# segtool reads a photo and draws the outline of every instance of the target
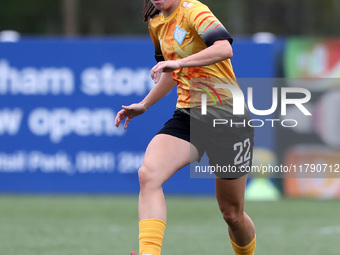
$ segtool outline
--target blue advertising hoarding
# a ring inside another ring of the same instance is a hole
[[[153,55],[153,44],[149,38],[108,38],[104,39],[27,39],[14,43],[0,43],[0,192],[27,193],[129,193],[139,191],[137,172],[142,162],[145,148],[150,140],[172,114],[175,109],[176,91],[172,91],[143,115],[132,120],[127,130],[114,127],[114,119],[121,106],[141,101],[154,85],[151,79],[149,70],[155,63]],[[254,78],[261,77],[274,77],[276,70],[276,46],[272,44],[255,44],[249,41],[236,40],[233,46],[234,52],[233,65],[237,76]],[[213,180],[203,180],[189,179],[189,168],[183,168],[163,188],[170,193],[214,193]],[[271,147],[272,139],[266,132],[262,140],[261,133],[257,135],[255,146]],[[271,93],[270,88],[265,93]]]

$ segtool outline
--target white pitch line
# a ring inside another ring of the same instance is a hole
[[[340,234],[340,227],[339,225],[337,226],[332,226],[324,227],[320,229],[319,230],[319,234],[323,235],[327,235]]]

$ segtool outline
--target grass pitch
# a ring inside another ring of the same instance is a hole
[[[138,241],[137,196],[87,196],[0,196],[0,255],[129,255],[131,250],[138,251]],[[278,202],[246,202],[246,210],[255,223],[257,235],[257,247],[256,254],[267,255],[333,255],[340,254],[340,201],[326,200],[322,201],[308,200],[282,200]],[[221,218],[215,199],[211,197],[167,197],[168,221],[162,255],[210,255],[233,254],[228,238],[226,225]]]

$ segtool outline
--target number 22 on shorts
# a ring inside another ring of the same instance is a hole
[[[251,158],[251,143],[249,137],[242,142],[235,143],[233,147],[234,151],[238,153],[237,154],[234,159],[234,165],[238,165],[243,164],[250,160]]]

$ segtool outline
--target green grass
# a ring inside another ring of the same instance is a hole
[[[0,255],[110,255],[129,255],[130,250],[138,251],[137,198],[120,196],[95,196],[91,197],[71,196],[60,197],[52,196],[0,196]],[[267,255],[317,255],[331,255],[340,254],[340,202],[329,200],[322,201],[308,200],[282,200],[278,202],[246,202],[246,211],[252,217],[256,227],[257,235],[257,247],[256,254]],[[211,197],[167,197],[168,211],[168,224],[164,241],[163,255],[194,255],[233,254],[228,238],[226,225],[220,216],[215,199]]]

